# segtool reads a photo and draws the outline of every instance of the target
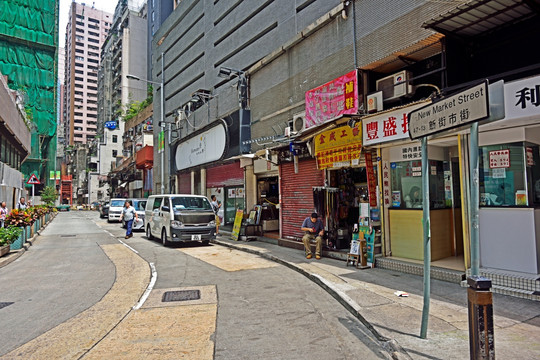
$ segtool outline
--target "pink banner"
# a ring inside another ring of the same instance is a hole
[[[358,109],[358,95],[357,72],[358,71],[354,70],[342,76],[314,89],[307,91],[305,97],[306,117],[306,129],[318,125],[322,124],[330,120],[335,119],[345,114],[356,114]]]

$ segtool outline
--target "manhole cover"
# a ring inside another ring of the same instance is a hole
[[[162,302],[166,302],[183,301],[197,300],[200,299],[200,291],[198,290],[182,290],[180,291],[169,291],[164,293],[162,297]]]
[[[76,235],[61,235],[61,237],[76,237]]]
[[[1,309],[13,304],[15,302],[0,302],[0,309]]]

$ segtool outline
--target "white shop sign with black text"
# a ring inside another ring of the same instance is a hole
[[[450,96],[419,109],[413,111],[409,113],[409,132],[411,139],[417,139],[464,125],[466,125],[489,117],[489,109],[488,86],[487,81],[454,95]]]
[[[220,160],[225,151],[226,145],[226,130],[223,124],[219,124],[179,144],[176,149],[175,159],[176,169],[181,170],[215,161]]]

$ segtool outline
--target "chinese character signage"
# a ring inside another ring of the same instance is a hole
[[[366,170],[368,186],[369,202],[371,207],[377,207],[377,181],[375,176],[375,172],[372,159],[372,155],[370,152],[366,152],[365,154]]]
[[[390,182],[390,166],[388,162],[389,161],[383,161],[382,166],[382,179],[383,199],[384,205],[385,207],[389,207],[392,203],[391,191]]]
[[[426,102],[422,102],[414,105],[401,108],[397,110],[390,111],[363,118],[362,120],[363,134],[363,145],[367,146],[394,140],[407,139],[409,138],[408,127],[408,113],[423,106],[425,106]]]
[[[164,152],[165,144],[165,140],[164,131],[160,131],[158,135],[158,153],[160,153]]]
[[[433,103],[409,113],[409,132],[411,140],[417,139],[484,119],[489,117],[488,85],[487,81],[466,90]]]
[[[332,129],[324,132],[314,137],[315,152],[319,169],[324,169],[330,167],[342,167],[357,163],[360,156],[362,145],[362,137],[361,130],[359,126],[352,128],[348,126],[341,127]]]
[[[305,96],[306,122],[305,129],[322,124],[330,120],[335,119],[345,114],[356,114],[358,109],[358,94],[357,71],[355,70],[314,89],[307,91]]]
[[[504,84],[504,90],[506,119],[516,118],[520,118],[528,116],[538,116],[540,113],[540,76],[533,77]]]
[[[489,154],[489,165],[491,169],[504,168],[509,168],[510,166],[510,151],[511,150],[507,149],[506,150],[502,150],[490,151]]]

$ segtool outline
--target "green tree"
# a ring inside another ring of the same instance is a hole
[[[53,206],[55,201],[58,197],[58,194],[54,186],[46,186],[43,190],[41,194],[41,198],[43,202],[44,202],[49,206]]]

